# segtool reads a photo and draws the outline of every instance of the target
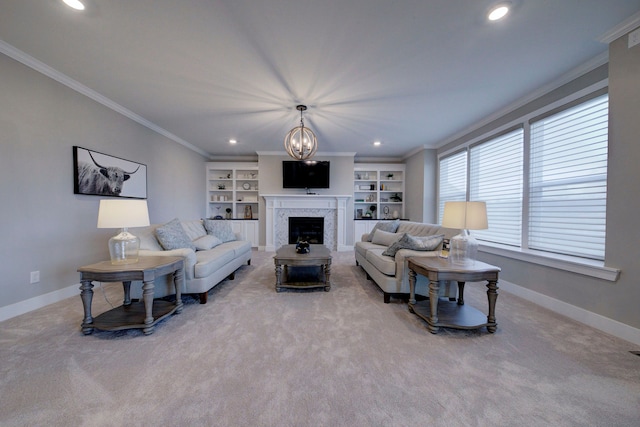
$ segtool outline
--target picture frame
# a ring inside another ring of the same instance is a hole
[[[74,194],[143,199],[147,199],[147,168],[145,164],[131,161],[74,145],[73,151],[74,185]]]

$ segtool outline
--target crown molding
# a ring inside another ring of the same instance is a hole
[[[110,99],[95,91],[20,50],[0,39],[0,52],[13,59],[58,82],[116,112],[173,141],[205,157],[210,158],[211,154],[176,136]]]
[[[614,41],[640,26],[640,11],[639,11],[622,22],[618,25],[607,32],[601,36],[598,40],[603,43],[609,44]]]
[[[321,152],[319,151],[314,154],[314,157],[320,156],[343,157],[355,157],[356,152]],[[255,153],[259,156],[289,156],[284,150],[282,151],[258,151]]]

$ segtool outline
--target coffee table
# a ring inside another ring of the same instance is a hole
[[[408,261],[410,291],[409,310],[428,322],[428,330],[435,335],[441,327],[461,329],[476,329],[485,326],[490,333],[495,333],[497,326],[495,312],[495,308],[497,297],[497,284],[500,268],[483,262],[474,261],[459,265],[452,263],[448,260],[437,257],[410,257]],[[464,290],[465,282],[469,281],[473,282],[487,280],[488,316],[473,307],[464,305]],[[457,302],[439,301],[438,293],[439,289],[439,282],[448,280],[458,281],[458,297]],[[416,274],[421,274],[429,278],[429,301],[416,302],[415,293]]]
[[[283,246],[277,250],[274,257],[276,281],[275,289],[278,293],[284,288],[300,289],[321,288],[328,292],[331,288],[330,277],[331,254],[328,248],[321,244],[311,244],[309,253],[302,254],[296,253],[295,244],[283,245]],[[283,265],[285,271],[283,276]]]

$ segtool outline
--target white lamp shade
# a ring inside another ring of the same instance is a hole
[[[97,228],[116,228],[139,227],[150,225],[147,203],[147,200],[129,199],[106,199],[100,201],[98,217]]]
[[[445,203],[442,222],[442,227],[469,230],[473,230],[488,229],[488,224],[486,209],[486,203],[475,201],[471,202],[459,201],[450,201]]]

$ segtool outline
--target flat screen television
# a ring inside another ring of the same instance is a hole
[[[330,161],[285,161],[283,163],[283,188],[323,189],[324,188],[330,188]]]

